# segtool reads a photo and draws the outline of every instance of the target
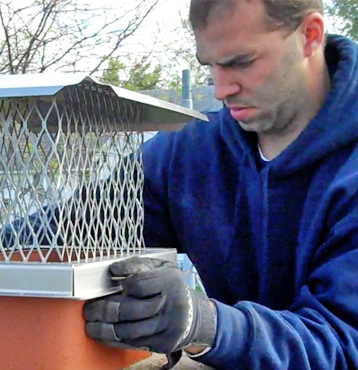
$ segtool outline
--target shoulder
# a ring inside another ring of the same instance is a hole
[[[180,131],[174,132],[160,132],[143,145],[143,152],[145,156],[151,156],[151,154],[156,156],[160,155],[167,157],[173,155],[179,151],[182,153],[185,152],[194,152],[201,148],[211,146],[220,139],[220,111],[211,111],[203,113],[208,116],[208,121],[194,120],[187,123]]]
[[[327,207],[327,215],[326,219],[331,228],[333,224],[342,219],[353,211],[356,215],[358,211],[358,144],[357,142],[340,149],[338,154],[331,161],[333,164],[335,159],[336,166],[329,166],[325,169],[332,172],[332,179],[328,184],[326,192],[321,196],[321,203]]]
[[[335,159],[340,164],[335,172],[335,175],[328,189],[332,191],[333,190],[339,188],[350,188],[351,192],[358,192],[358,165],[357,167],[358,159],[358,140],[350,145],[347,146],[340,149],[338,154]]]
[[[143,159],[145,174],[148,182],[151,178],[162,179],[173,178],[184,178],[195,174],[200,176],[200,173],[207,172],[213,162],[219,161],[224,145],[221,137],[220,128],[220,112],[208,112],[207,114],[209,121],[202,121],[194,120],[185,125],[179,132],[160,132],[152,139],[145,143],[143,150]]]

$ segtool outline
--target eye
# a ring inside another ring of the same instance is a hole
[[[229,67],[236,68],[246,68],[251,67],[255,60],[253,59],[254,60],[244,61],[240,61],[229,63],[231,64],[227,66]]]

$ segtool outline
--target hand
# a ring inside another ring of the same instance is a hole
[[[167,354],[192,345],[199,346],[212,346],[216,333],[216,312],[214,304],[204,295],[188,288],[184,281],[182,272],[171,262],[155,259],[135,257],[118,262],[110,266],[110,272],[113,279],[125,277],[121,282],[123,293],[113,295],[87,303],[84,308],[84,314],[86,321],[86,332],[91,337],[113,346],[126,348],[130,347],[145,349],[155,352]]]

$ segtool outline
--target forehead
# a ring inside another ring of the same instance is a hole
[[[195,30],[195,35],[197,47],[197,53],[200,60],[207,62],[212,62],[208,59],[217,59],[223,57],[228,57],[231,53],[242,54],[249,53],[256,49],[260,43],[262,43],[265,35],[269,32],[267,25],[266,11],[262,2],[257,0],[247,1],[243,1],[237,0],[235,8],[221,8],[221,11],[213,9],[208,19],[207,26]]]

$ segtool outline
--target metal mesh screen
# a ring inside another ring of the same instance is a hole
[[[134,102],[118,98],[110,89],[84,82],[79,85],[65,88],[53,97],[0,99],[0,259],[4,262],[18,261],[25,262],[53,262],[94,261],[140,250],[143,246],[143,206],[142,202],[143,170],[140,148],[143,140],[142,134],[138,132],[141,117],[139,106]]]

